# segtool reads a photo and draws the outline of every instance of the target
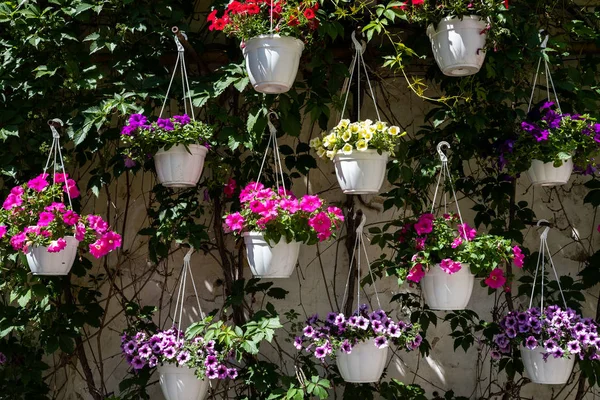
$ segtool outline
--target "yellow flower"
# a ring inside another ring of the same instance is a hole
[[[331,160],[333,160],[337,152],[336,150],[329,150],[327,151],[326,152],[326,156]]]
[[[318,157],[323,158],[326,156],[326,152],[328,152],[324,149],[326,148],[320,147],[317,149],[317,153]]]
[[[356,146],[357,150],[362,151],[366,151],[368,147],[368,143],[364,140],[363,141],[362,139],[357,141]]]
[[[342,147],[341,151],[343,154],[348,155],[352,154],[353,148],[351,144],[347,143]]]
[[[348,142],[351,139],[352,135],[350,131],[346,130],[341,136],[344,141],[344,142]]]
[[[314,149],[316,149],[322,146],[322,142],[320,138],[318,137],[311,139],[310,143],[310,147]]]
[[[391,126],[388,131],[389,134],[393,136],[397,136],[400,132],[400,128],[396,126]]]

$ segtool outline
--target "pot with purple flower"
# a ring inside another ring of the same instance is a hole
[[[159,118],[154,122],[150,122],[143,114],[132,114],[121,132],[121,140],[126,146],[126,159],[143,164],[149,154],[154,154],[154,160],[158,181],[166,187],[191,187],[196,186],[202,173],[205,160],[208,150],[207,145],[212,135],[212,129],[207,125],[199,121],[195,121],[186,114],[175,116],[171,118]]]
[[[248,262],[254,276],[262,278],[288,278],[294,271],[298,258],[301,243],[312,245],[333,237],[344,218],[341,209],[328,205],[317,195],[306,195],[298,199],[290,192],[281,187],[277,192],[257,182],[251,182],[240,192],[241,210],[224,216],[226,229],[243,237],[246,247]]]
[[[393,345],[408,351],[416,349],[420,346],[422,339],[419,333],[419,326],[401,321],[395,322],[382,309],[369,313],[367,305],[363,305],[354,314],[348,317],[342,313],[329,313],[326,319],[322,322],[316,315],[310,318],[303,330],[302,336],[296,338],[294,344],[297,349],[309,352],[326,366],[325,362],[327,358],[335,359],[340,375],[345,381],[353,383],[370,383],[379,381],[387,362],[389,350],[389,346]]]

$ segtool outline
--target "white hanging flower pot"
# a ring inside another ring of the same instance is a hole
[[[565,160],[560,167],[554,167],[553,162],[549,162],[545,163],[539,160],[533,159],[531,165],[527,173],[533,185],[540,186],[557,186],[566,184],[569,180],[573,170],[573,163],[572,159]]]
[[[486,37],[485,30],[488,25],[477,16],[465,16],[461,19],[454,17],[446,17],[438,24],[437,31],[432,24],[427,29],[427,34],[431,40],[433,55],[439,67],[445,75],[457,77],[476,74],[480,69],[485,59],[486,54],[485,51]]]
[[[67,236],[64,238],[67,243],[66,247],[59,252],[53,253],[48,251],[46,246],[32,246],[26,254],[26,258],[31,272],[35,275],[46,275],[50,276],[65,275],[69,273],[76,258],[79,241],[72,236]]]
[[[349,156],[339,152],[334,158],[334,162],[337,179],[340,186],[345,194],[375,194],[379,193],[385,177],[386,169],[389,153],[385,152],[379,154],[376,150],[368,149],[364,151],[355,150]]]
[[[195,370],[185,366],[163,365],[158,367],[160,387],[166,400],[203,400],[206,396],[209,385],[208,379],[198,379],[195,374]]]
[[[441,269],[439,264],[434,265],[425,275],[420,282],[425,299],[426,304],[433,310],[461,310],[466,308],[471,296],[474,284],[474,276],[470,270],[469,264],[463,262],[461,270],[453,274],[448,274]]]
[[[304,44],[301,40],[291,37],[273,34],[255,36],[242,44],[242,51],[245,59],[247,72],[251,83],[256,91],[269,94],[276,94],[288,92],[296,79],[301,55],[304,48]]]
[[[554,358],[551,354],[545,362],[543,358],[544,351],[541,347],[533,350],[521,347],[521,354],[526,373],[531,380],[535,383],[542,384],[565,384],[568,380],[574,367],[575,357],[571,356],[567,358]]]
[[[157,152],[154,157],[158,180],[163,186],[170,187],[191,187],[196,186],[202,173],[206,155],[208,150],[205,146],[193,144],[187,148],[183,145],[176,145],[167,150],[162,149]]]
[[[340,350],[336,351],[336,363],[341,376],[346,382],[357,383],[371,383],[379,381],[386,365],[389,347],[378,349],[373,338],[363,342],[359,343],[353,347],[351,353],[347,354]]]
[[[261,278],[288,278],[292,275],[297,263],[301,243],[293,241],[288,244],[283,236],[278,243],[274,245],[267,242],[261,233],[253,232],[247,232],[243,234],[246,247],[247,259],[254,277]]]

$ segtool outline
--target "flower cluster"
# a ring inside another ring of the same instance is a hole
[[[277,192],[259,183],[251,182],[240,192],[241,211],[225,215],[225,225],[228,230],[238,234],[245,232],[258,232],[263,233],[266,239],[277,244],[282,236],[289,242],[294,241],[311,244],[326,240],[334,236],[336,230],[344,219],[342,211],[337,207],[331,206],[327,207],[324,201],[318,195],[306,195],[299,199],[295,198],[291,193],[286,193],[281,189]]]
[[[546,102],[529,114],[528,121],[521,122],[521,131],[517,138],[509,140],[502,146],[500,160],[501,166],[508,165],[508,170],[513,176],[529,168],[531,160],[535,159],[545,162],[552,162],[558,167],[566,160],[572,158],[577,170],[592,174],[598,166],[592,157],[600,151],[600,125],[588,115],[568,114],[561,114],[556,108],[554,102]]]
[[[121,130],[121,140],[127,149],[125,155],[128,160],[133,160],[144,161],[149,154],[153,154],[163,148],[167,149],[175,145],[207,144],[213,133],[212,128],[208,125],[202,122],[193,120],[186,114],[174,116],[170,118],[159,118],[154,122],[150,122],[147,117],[141,114],[133,114],[129,116],[127,123]]]
[[[279,0],[272,3],[270,0],[252,0],[238,1],[234,0],[230,2],[223,11],[214,9],[208,16],[209,30],[222,31],[229,36],[237,37],[243,42],[260,35],[273,33],[308,40],[312,34],[319,26],[319,20],[317,16],[319,5],[318,1],[310,0]],[[271,25],[271,17],[273,20]]]
[[[363,305],[352,316],[347,317],[342,313],[329,313],[325,321],[319,320],[318,315],[314,315],[308,320],[301,337],[296,337],[294,343],[296,349],[306,351],[313,354],[317,359],[322,360],[328,356],[334,356],[337,350],[350,354],[355,345],[374,338],[374,345],[380,349],[387,347],[391,344],[405,348],[409,351],[417,349],[423,340],[419,333],[419,326],[401,321],[395,322],[382,310],[377,310],[369,314],[367,305]]]
[[[461,225],[459,216],[446,214],[441,217],[437,218],[432,214],[424,214],[416,219],[410,219],[402,224],[397,233],[398,241],[394,247],[398,249],[397,262],[408,267],[402,269],[400,278],[419,283],[428,270],[437,264],[446,273],[453,274],[461,270],[464,264],[469,264],[471,272],[483,276],[487,276],[485,283],[491,288],[495,289],[503,287],[507,280],[501,267],[503,263],[512,261],[519,268],[523,266],[524,256],[519,246],[512,246],[511,241],[498,236],[485,234],[479,235],[476,230],[465,223]]]
[[[504,355],[511,355],[513,350],[518,350],[521,346],[530,350],[541,349],[544,353],[544,360],[551,355],[555,358],[560,358],[575,355],[581,360],[599,360],[600,340],[598,333],[598,325],[593,319],[580,317],[573,309],[562,310],[559,306],[551,306],[546,308],[541,313],[539,308],[531,308],[524,312],[509,312],[499,323],[501,333],[494,336],[492,344],[492,359],[497,360]]]
[[[74,236],[76,240],[88,245],[90,253],[97,258],[102,257],[121,246],[121,236],[109,229],[107,222],[97,215],[80,215],[73,211],[70,206],[64,204],[64,193],[67,192],[74,198],[79,196],[79,191],[74,181],[65,173],[56,173],[54,179],[54,183],[49,183],[49,174],[42,174],[22,185],[12,188],[4,202],[0,214],[0,239],[10,250],[27,253],[30,246],[47,246],[48,252],[61,252],[67,245],[66,236]]]
[[[368,149],[373,149],[379,152],[387,152],[392,155],[400,137],[407,133],[401,132],[400,128],[396,126],[388,127],[387,123],[379,121],[375,122],[368,120],[351,123],[350,120],[343,119],[328,133],[324,132],[321,138],[315,138],[310,141],[310,145],[317,153],[320,158],[326,157],[332,161],[338,152],[349,156],[354,151],[364,151]]]
[[[214,340],[205,340],[200,336],[187,340],[183,332],[174,327],[168,330],[158,332],[151,335],[144,332],[138,332],[133,335],[124,334],[121,338],[121,350],[128,364],[136,371],[147,367],[153,368],[158,365],[169,364],[184,366],[195,369],[198,377],[212,379],[235,379],[238,374],[237,368],[228,368],[225,362],[229,355],[218,351]]]

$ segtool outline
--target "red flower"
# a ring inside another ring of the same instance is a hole
[[[303,14],[309,20],[311,20],[315,18],[315,13],[313,9],[309,8],[305,10]]]

